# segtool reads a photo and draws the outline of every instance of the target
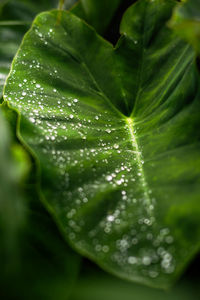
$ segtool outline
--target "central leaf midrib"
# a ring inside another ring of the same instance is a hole
[[[143,192],[144,199],[144,203],[146,207],[146,211],[151,215],[152,213],[150,209],[150,207],[152,203],[148,190],[148,186],[144,170],[142,160],[142,156],[138,142],[136,136],[134,132],[134,120],[131,118],[126,118],[126,123],[129,133],[133,149],[136,149],[135,154],[136,161],[138,168],[138,173],[140,173],[140,177],[139,181]]]
[[[103,98],[105,99],[108,104],[125,122],[128,128],[132,146],[134,151],[134,149],[136,149],[135,154],[138,167],[138,173],[141,173],[140,179],[139,182],[140,182],[143,193],[144,198],[144,202],[147,213],[151,216],[152,214],[150,207],[152,203],[148,192],[148,186],[143,167],[142,162],[142,157],[140,149],[134,131],[134,122],[132,118],[126,116],[119,110],[115,107],[98,84],[91,72],[84,61],[82,64],[90,77],[97,88],[101,93]]]

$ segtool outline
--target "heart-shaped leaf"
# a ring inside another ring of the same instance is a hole
[[[24,140],[35,153],[41,163],[42,177],[42,186],[47,206],[72,245],[81,253],[95,261],[105,269],[121,277],[158,287],[165,287],[172,283],[199,249],[200,220],[199,191],[200,156],[199,151],[199,107],[199,77],[194,61],[194,52],[190,46],[178,38],[166,25],[171,15],[175,2],[170,0],[140,0],[126,12],[121,25],[122,37],[115,48],[96,34],[97,33],[71,13],[56,11],[44,13],[37,17],[30,32],[26,35],[19,52],[13,63],[11,74],[7,81],[4,96],[7,101],[21,113],[21,134]]]

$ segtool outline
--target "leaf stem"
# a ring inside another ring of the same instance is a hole
[[[136,149],[135,153],[136,155],[136,160],[138,167],[138,174],[140,178],[140,182],[142,187],[143,193],[144,204],[146,208],[147,213],[151,216],[152,214],[151,208],[152,204],[151,202],[152,202],[148,191],[148,187],[144,171],[143,164],[142,154],[139,147],[135,134],[134,126],[134,122],[132,118],[130,117],[128,118],[126,118],[126,122],[130,136],[131,140],[131,143],[133,147],[133,149]]]
[[[59,8],[59,10],[63,10],[63,8],[65,0],[59,0],[58,10]]]
[[[63,8],[65,0],[59,0],[59,4],[58,9],[59,11],[57,19],[57,25],[59,25],[61,21],[62,13]]]

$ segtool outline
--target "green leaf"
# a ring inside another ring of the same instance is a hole
[[[40,202],[40,197],[38,192],[38,188],[32,179],[27,180],[28,174],[30,170],[30,160],[27,154],[18,141],[11,133],[15,134],[17,122],[17,112],[10,110],[6,105],[2,105],[0,111],[0,132],[1,136],[0,149],[0,245],[0,268],[1,269],[0,282],[1,297],[4,299],[31,299],[38,299],[51,300],[68,299],[76,280],[79,269],[80,259],[66,244],[57,229],[53,221]],[[35,172],[32,167],[31,174]],[[9,288],[12,281],[12,289]],[[7,117],[3,118],[2,113]]]
[[[13,223],[18,221],[18,214],[17,210],[21,208],[21,204],[17,203],[20,202],[19,191],[17,192],[19,183],[27,172],[29,168],[29,162],[27,157],[23,149],[15,143],[12,143],[8,125],[3,115],[2,110],[0,110],[0,134],[1,138],[0,147],[0,166],[1,164],[0,173],[1,182],[0,180],[1,188],[0,187],[1,210],[1,217],[6,221],[13,218]],[[13,190],[15,190],[16,197],[15,201],[12,200],[13,196]],[[17,230],[17,224],[13,225],[13,230]],[[7,198],[7,201],[4,200],[4,197]],[[5,226],[8,228],[11,226]],[[2,207],[5,205],[5,208]]]
[[[31,203],[29,206],[26,225],[23,229],[19,242],[20,250],[17,257],[17,268],[5,275],[2,271],[0,278],[1,295],[3,295],[5,299],[17,299],[24,300],[28,299],[32,300],[36,299],[53,300],[57,300],[68,299],[74,287],[79,270],[80,262],[80,257],[70,249],[57,229],[51,218],[40,204],[37,198],[32,197]],[[33,188],[28,190],[32,195],[37,196]],[[9,289],[10,285],[12,281],[12,289]]]
[[[112,2],[108,0],[81,0],[72,8],[72,12],[81,18],[85,19],[88,23],[92,25],[99,33],[103,33],[109,24],[116,11],[119,6],[123,1],[121,0],[112,0]]]
[[[135,299],[146,300],[175,300],[179,299],[186,300],[196,300],[200,294],[199,280],[200,280],[198,259],[197,261],[193,262],[194,265],[190,273],[185,276],[171,289],[166,291],[154,289],[130,282],[123,281],[118,278],[112,276],[103,272],[93,265],[87,261],[83,264],[84,276],[80,277],[77,283],[78,288],[74,290],[69,300],[103,300],[101,299],[108,300],[112,299],[119,300],[131,300]],[[197,271],[195,275],[195,270]]]
[[[24,225],[26,217],[25,207],[26,207],[24,199],[21,194],[21,184],[29,170],[30,164],[28,157],[23,149],[16,143],[12,141],[12,139],[7,122],[3,115],[2,110],[0,110],[0,134],[1,138],[0,143],[0,223],[1,245],[1,251],[0,249],[2,263],[6,259],[5,269],[1,267],[1,273],[8,272],[13,265],[16,258],[15,256],[18,245],[18,237]]]
[[[47,207],[72,245],[82,254],[88,257],[110,272],[124,278],[157,287],[167,287],[176,279],[199,249],[200,220],[199,185],[200,158],[199,153],[199,76],[195,66],[193,49],[186,43],[178,38],[166,25],[171,15],[175,2],[158,0],[154,1],[140,0],[125,13],[121,26],[122,36],[116,48],[100,37],[80,19],[68,12],[53,11],[39,15],[24,40],[19,52],[12,65],[12,71],[5,88],[4,98],[21,113],[21,134],[24,140],[35,153],[40,161],[42,173],[42,187]]]
[[[179,35],[193,45],[193,46],[198,53],[200,53],[200,0],[189,0],[183,3],[179,3],[175,9],[169,24]]]

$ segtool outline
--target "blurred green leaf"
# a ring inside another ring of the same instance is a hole
[[[18,109],[21,115],[21,133],[24,140],[36,154],[40,162],[42,171],[42,186],[47,206],[72,245],[82,254],[92,259],[105,269],[120,277],[157,287],[167,287],[172,284],[199,249],[200,226],[199,185],[200,162],[199,149],[199,129],[200,90],[199,77],[194,60],[194,50],[179,38],[165,25],[171,15],[175,2],[159,0],[155,1],[141,0],[129,8],[122,21],[121,27],[122,37],[115,48],[96,34],[94,30],[71,13],[56,11],[41,14],[36,19],[31,30],[26,36],[17,56],[13,62],[11,74],[7,82],[4,96],[12,106]]]
[[[77,283],[78,288],[74,290],[71,296],[70,295],[70,300],[137,300],[199,300],[200,296],[200,291],[199,282],[200,278],[199,271],[199,266],[198,261],[194,262],[196,266],[197,276],[196,278],[190,274],[185,275],[177,285],[168,291],[164,291],[145,287],[141,285],[123,281],[105,273],[93,265],[88,263],[88,261],[84,261],[82,270],[81,275]]]
[[[2,111],[0,109],[0,137],[1,135],[0,144],[0,225],[1,241],[0,260],[4,265],[4,268],[1,268],[1,273],[8,273],[14,264],[15,264],[19,233],[23,228],[26,216],[25,209],[25,201],[21,194],[20,185],[29,168],[29,163],[28,157],[23,149],[16,143],[12,143],[8,125],[5,119],[4,119]],[[6,260],[7,264],[4,264]]]
[[[37,186],[34,179],[24,180],[27,176],[30,165],[30,161],[26,153],[15,136],[17,120],[17,113],[12,111],[4,103],[0,111],[0,134],[1,138],[0,147],[0,245],[0,267],[1,271],[0,280],[0,294],[2,299],[9,300],[41,299],[46,300],[59,300],[67,299],[71,292],[75,283],[79,269],[80,258],[69,248],[58,231],[50,216],[45,210],[40,202],[40,197]],[[2,117],[2,111],[6,118]],[[10,287],[12,282],[12,290]]]
[[[195,49],[198,53],[199,55],[200,51],[200,0],[188,0],[178,4],[177,5],[175,9],[169,24],[177,33],[179,35],[184,39],[188,41]]]
[[[44,300],[67,300],[75,285],[79,269],[80,259],[67,245],[62,236],[61,236],[51,218],[37,199],[33,197],[29,204],[27,215],[27,221],[21,236],[19,245],[20,245],[18,256],[18,267],[2,279],[1,293],[3,293],[3,299],[22,300],[30,299],[31,300],[39,299]],[[30,194],[37,196],[37,195],[31,187],[28,191],[30,201]],[[10,289],[10,285],[12,282],[12,289]]]

